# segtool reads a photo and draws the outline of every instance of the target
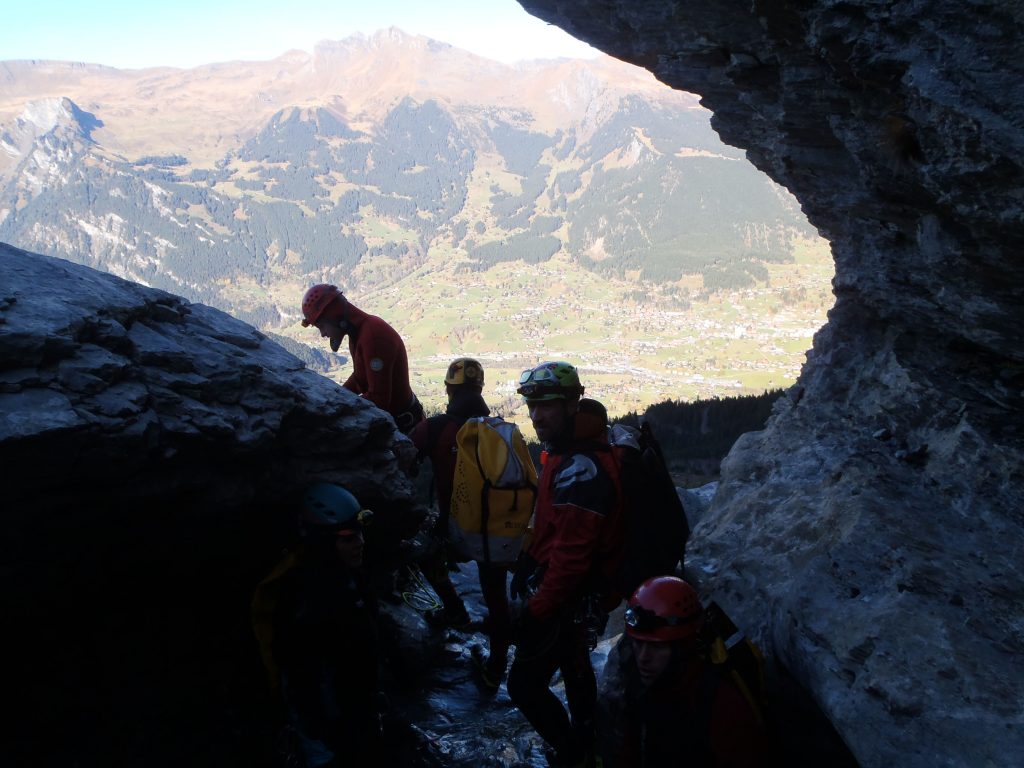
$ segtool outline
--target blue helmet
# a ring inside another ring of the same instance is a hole
[[[304,494],[302,509],[302,521],[305,528],[339,529],[349,527],[356,527],[360,522],[361,505],[349,491],[339,486],[324,482],[319,482],[309,487]]]

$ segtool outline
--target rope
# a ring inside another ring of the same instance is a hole
[[[402,592],[402,598],[406,604],[418,611],[426,613],[443,608],[443,604],[434,591],[426,581],[421,571],[417,566],[410,564],[405,567],[409,578],[407,586],[411,584],[412,588]]]

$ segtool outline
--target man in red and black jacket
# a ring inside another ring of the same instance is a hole
[[[589,656],[595,623],[601,620],[597,606],[609,598],[614,577],[621,566],[624,542],[622,500],[613,458],[607,439],[607,414],[597,401],[581,399],[584,391],[574,366],[564,362],[547,362],[523,373],[518,391],[526,399],[531,421],[547,452],[540,476],[532,536],[516,568],[511,587],[512,597],[522,599],[513,612],[518,614],[517,650],[508,681],[509,696],[552,749],[549,765],[585,766],[592,759],[596,680]],[[556,669],[561,671],[569,707],[568,713],[548,686]]]
[[[354,372],[342,385],[347,389],[369,400],[392,415],[399,430],[406,434],[424,418],[423,409],[410,387],[407,352],[400,335],[383,319],[366,313],[355,307],[334,285],[318,284],[308,289],[302,301],[303,327],[315,326],[324,338],[328,338],[332,351],[337,352],[344,337],[349,335],[349,350]]]

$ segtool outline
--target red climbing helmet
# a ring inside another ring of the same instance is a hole
[[[625,631],[631,637],[639,640],[657,642],[667,642],[695,637],[701,628],[703,617],[703,609],[696,591],[685,581],[675,576],[661,576],[648,579],[640,585],[630,599],[625,614]]]
[[[329,305],[337,298],[343,296],[342,292],[334,285],[326,284],[315,284],[307,290],[302,301],[302,312],[304,316],[302,322],[303,328],[314,324]]]

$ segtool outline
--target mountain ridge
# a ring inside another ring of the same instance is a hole
[[[167,67],[131,70],[73,62],[0,62],[5,77],[0,80],[0,124],[16,116],[28,101],[43,97],[68,97],[89,111],[102,110],[110,100],[145,110],[145,122],[122,113],[123,130],[108,129],[103,138],[110,150],[128,156],[160,153],[160,136],[150,124],[155,116],[172,124],[194,118],[173,114],[186,91],[197,121],[213,121],[208,134],[201,123],[191,125],[196,160],[213,162],[226,145],[219,137],[247,137],[272,113],[287,105],[342,100],[352,114],[364,112],[376,121],[405,95],[417,96],[417,87],[435,93],[448,89],[462,101],[498,106],[511,103],[510,85],[518,85],[540,104],[546,92],[554,87],[560,98],[551,100],[551,112],[538,111],[539,119],[566,121],[579,105],[567,90],[568,75],[579,75],[581,65],[621,91],[643,91],[673,102],[696,105],[696,97],[662,88],[648,73],[604,56],[595,64],[570,59],[542,60],[543,64],[519,67],[488,60],[439,41],[390,28],[369,37],[359,34],[337,41],[320,41],[312,52],[290,51],[270,61],[213,63],[187,69]],[[466,70],[472,72],[476,87],[466,91]],[[416,55],[415,66],[409,63],[410,54]],[[361,50],[366,56],[348,56]]]
[[[268,332],[309,340],[297,323],[297,298],[311,282],[337,282],[372,312],[387,313],[389,289],[398,285],[446,281],[478,292],[479,316],[449,317],[441,304],[421,317],[436,333],[420,339],[413,367],[430,365],[448,348],[446,323],[484,322],[489,305],[503,303],[499,286],[513,279],[525,296],[547,295],[543,281],[557,280],[568,295],[584,284],[601,294],[588,310],[605,316],[622,303],[642,302],[669,312],[706,302],[714,292],[756,286],[762,301],[786,305],[786,286],[806,280],[806,265],[795,263],[796,242],[813,234],[793,201],[718,139],[694,96],[665,89],[651,77],[612,59],[489,66],[489,72],[465,71],[467,52],[396,32],[321,44],[310,55],[293,53],[270,62],[218,64],[192,70],[123,73],[65,66],[65,74],[119,83],[124,92],[84,90],[58,98],[92,127],[86,132],[37,131],[30,142],[11,142],[0,177],[0,238],[23,248],[57,255],[222,308]],[[571,340],[564,354],[596,355],[607,372],[621,368],[583,339],[583,318],[565,318]],[[31,83],[0,85],[0,105],[10,106]],[[795,377],[790,359],[764,382],[776,387]],[[213,110],[238,130],[229,134],[204,118]],[[814,290],[811,306],[821,320],[827,300]],[[476,352],[507,358],[492,339]],[[511,263],[481,282],[469,277]],[[663,377],[656,370],[650,378],[663,396]],[[508,311],[532,311],[517,298]],[[17,119],[0,122],[6,136]],[[436,302],[454,300],[437,290]]]

